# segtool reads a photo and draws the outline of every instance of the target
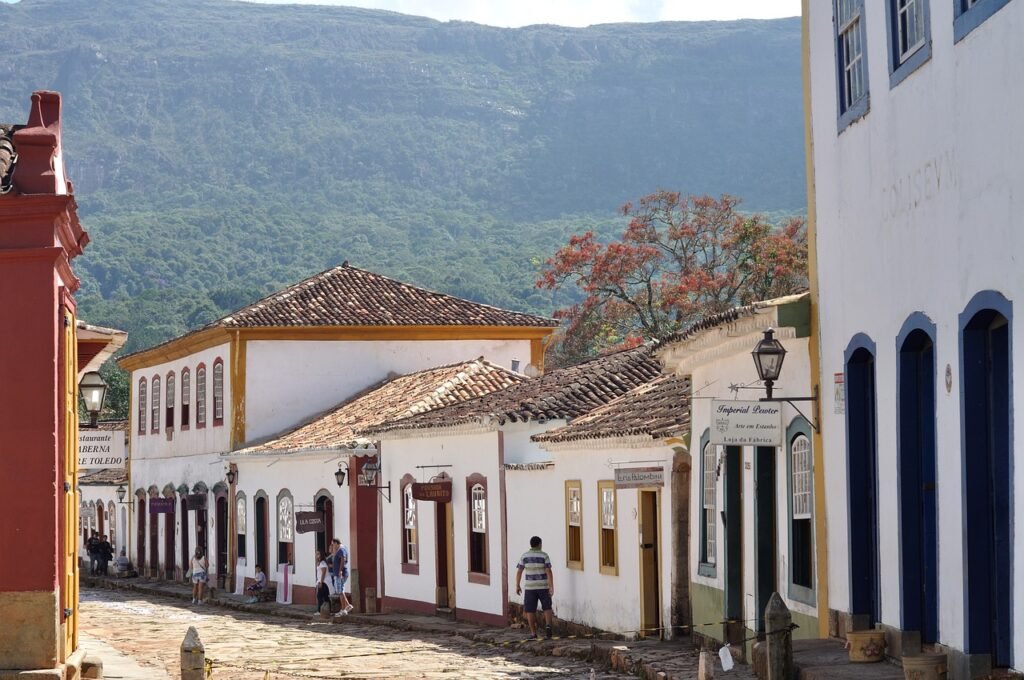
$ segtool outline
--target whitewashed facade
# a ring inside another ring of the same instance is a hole
[[[933,643],[950,652],[952,678],[984,677],[993,668],[1024,668],[1024,589],[1020,588],[1023,543],[1014,535],[1024,509],[1013,500],[1024,479],[1014,459],[1014,403],[1021,403],[1021,335],[1014,330],[1014,307],[1024,290],[1019,258],[1024,252],[1024,232],[1021,228],[1024,134],[1014,115],[1024,104],[1024,46],[1019,38],[1024,25],[1024,3],[1019,1],[915,2],[806,2],[809,110],[820,329],[823,435],[828,512],[829,600],[832,634],[878,625],[889,631],[889,653],[897,657]]]

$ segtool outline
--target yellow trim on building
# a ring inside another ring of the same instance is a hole
[[[820,312],[816,249],[816,212],[811,99],[809,27],[810,0],[801,0],[802,59],[805,157],[807,192],[808,271],[812,313],[809,346],[809,355],[812,379],[820,394],[821,366],[820,330],[819,317]],[[827,528],[825,493],[825,461],[820,415],[818,419],[819,429],[813,436],[815,545],[816,555],[816,598],[818,614],[818,633],[821,638],[829,637],[829,596]]]
[[[232,414],[231,449],[233,450],[246,441],[246,431],[245,406],[246,402],[246,387],[247,341],[240,331],[235,331],[232,336],[231,349],[231,402]]]
[[[119,359],[118,364],[121,368],[129,372],[157,365],[188,356],[202,350],[218,345],[227,343],[232,339],[228,330],[220,327],[201,330],[181,337],[150,349]]]

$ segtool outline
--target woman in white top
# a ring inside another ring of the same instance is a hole
[[[195,604],[202,601],[205,587],[207,580],[208,563],[202,547],[197,547],[191,562],[191,568],[193,588],[193,594],[192,603]]]
[[[328,606],[327,614],[330,612],[330,595],[328,587],[325,581],[328,570],[328,566],[320,550],[315,551],[316,577],[317,611],[323,613],[323,606],[326,602]]]

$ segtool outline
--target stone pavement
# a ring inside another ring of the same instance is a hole
[[[886,661],[881,661],[874,663],[850,663],[849,655],[842,643],[837,640],[798,640],[793,642],[794,654],[794,663],[800,680],[904,680],[904,673],[902,667]]]
[[[134,658],[123,653],[104,641],[80,631],[79,638],[80,648],[85,649],[88,655],[101,659],[103,663],[103,676],[105,680],[171,680],[171,676],[163,669],[151,665],[143,666]]]
[[[601,640],[565,637],[533,642],[526,641],[524,630],[482,626],[433,617],[398,614],[355,614],[339,619],[322,620],[308,606],[271,603],[245,604],[243,598],[221,593],[210,604],[191,606],[191,590],[183,584],[143,579],[109,579],[101,581],[85,577],[83,583],[127,592],[83,591],[83,613],[104,619],[103,613],[115,612],[152,619],[158,607],[172,620],[182,618],[213,622],[211,634],[196,624],[210,657],[215,658],[215,678],[253,677],[252,672],[272,669],[283,677],[432,677],[455,673],[460,677],[580,677],[615,678],[628,674],[667,680],[697,678],[697,655],[689,638],[670,642]],[[177,650],[186,624],[171,649],[164,625],[159,627],[160,646],[173,651],[173,664],[164,667],[177,669]],[[719,669],[718,677],[752,680],[754,675],[748,666],[740,666],[726,674]],[[123,651],[130,637],[110,631],[116,641],[99,634]],[[159,654],[155,647],[135,643],[130,653]],[[260,640],[268,640],[268,651],[258,644]],[[225,637],[224,630],[235,631]]]

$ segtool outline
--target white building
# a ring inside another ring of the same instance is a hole
[[[658,350],[668,372],[689,377],[692,383],[690,452],[692,459],[689,520],[690,596],[696,635],[736,645],[765,631],[763,612],[773,592],[778,592],[788,606],[797,625],[794,637],[818,637],[818,588],[816,546],[823,523],[815,521],[812,436],[815,407],[813,401],[784,401],[812,396],[809,350],[811,311],[808,293],[743,306],[705,320],[694,328],[667,339]],[[743,444],[743,431],[723,445],[726,436],[721,412],[714,409],[719,404],[752,404],[774,410],[762,425],[782,444]],[[759,402],[766,395],[751,355],[769,327],[786,350],[781,377],[773,387],[772,402]]]
[[[558,322],[530,315],[507,311],[418,288],[344,264],[298,283],[193,332],[120,359],[119,364],[131,373],[132,397],[131,429],[132,483],[137,508],[132,521],[135,541],[132,557],[143,574],[179,579],[195,546],[204,546],[217,587],[232,587],[230,575],[236,562],[234,485],[230,484],[222,455],[286,431],[392,375],[484,356],[501,366],[543,366],[543,341]],[[334,535],[351,543],[345,518],[337,517]],[[269,500],[277,504],[280,487],[266,489]],[[297,504],[315,503],[312,497],[293,499]]]
[[[529,545],[530,535],[541,534],[548,549],[565,540],[565,529],[551,517],[563,517],[566,489],[559,484],[554,496],[528,484],[509,489],[509,470],[545,464],[552,458],[530,437],[558,427],[659,376],[660,366],[647,347],[613,354],[569,368],[554,370],[541,377],[466,402],[371,428],[366,432],[381,441],[381,479],[395,490],[395,503],[382,505],[381,515],[383,606],[385,610],[448,614],[458,619],[504,626],[508,622],[510,593],[514,593],[514,558]],[[542,508],[541,524],[527,527],[519,520],[520,511],[536,518],[536,508]],[[571,613],[563,592],[556,585],[555,612]],[[555,584],[570,582],[565,576],[569,563],[554,564]]]
[[[823,434],[828,512],[828,593],[832,633],[878,625],[888,631],[889,653],[898,657],[934,643],[948,651],[952,678],[984,677],[997,668],[1024,669],[1024,601],[1023,543],[1014,536],[1024,508],[1013,500],[1022,483],[1022,467],[1014,465],[1014,403],[1021,403],[1021,334],[1014,332],[1014,306],[1024,293],[1024,236],[1019,216],[1024,208],[1024,132],[1015,114],[1024,106],[1024,2],[1009,0],[892,0],[884,2],[804,2],[807,33],[805,85],[809,102],[811,218],[815,220],[821,363]]]
[[[534,498],[529,502],[512,501],[508,514],[509,551],[512,561],[527,548],[530,535],[540,534],[553,563],[561,567],[555,580],[555,611],[559,619],[622,635],[668,639],[690,631],[686,533],[690,479],[689,428],[689,380],[663,374],[567,425],[534,437],[550,455],[547,464],[506,464],[506,483],[509,499]],[[522,597],[509,593],[515,605],[522,606]],[[560,525],[552,530],[553,517]]]
[[[527,380],[523,375],[480,359],[428,369],[387,380],[280,437],[221,456],[235,465],[235,532],[238,561],[237,573],[252,579],[256,565],[279,577],[281,569],[289,568],[290,601],[300,604],[316,604],[314,551],[326,556],[332,539],[341,535],[350,552],[350,600],[358,611],[376,611],[380,579],[377,512],[399,500],[392,489],[378,489],[378,481],[367,478],[366,471],[380,464],[376,442],[363,436],[362,431],[374,425],[470,399]],[[284,579],[277,578],[279,590]]]

